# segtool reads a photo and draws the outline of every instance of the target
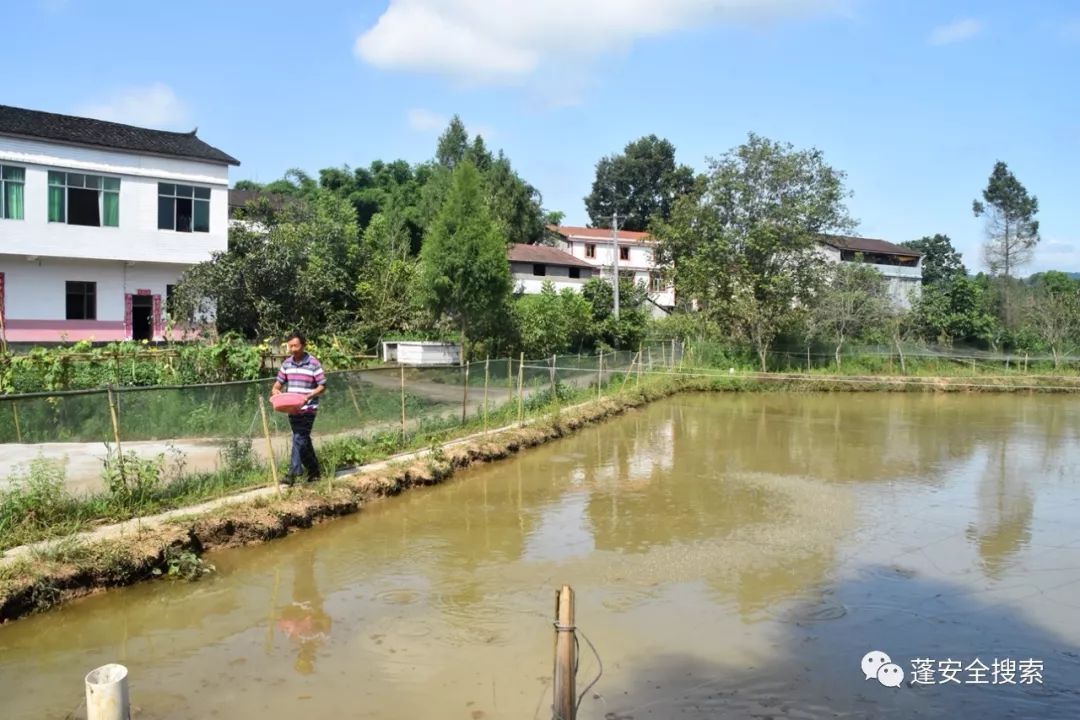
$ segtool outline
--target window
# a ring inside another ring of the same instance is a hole
[[[537,264],[533,264],[533,270],[532,274],[535,276],[546,276],[546,268],[545,264],[535,263]]]
[[[24,195],[25,169],[20,167],[6,166],[0,165],[0,218],[20,220],[24,219]]]
[[[586,244],[585,249],[585,256],[588,258],[596,258],[596,244]]]
[[[96,320],[96,282],[66,281],[66,320]]]
[[[159,183],[158,214],[158,229],[183,232],[209,232],[209,220],[210,188],[167,183]]]
[[[120,179],[89,174],[48,171],[48,221],[75,225],[119,227],[119,201]]]
[[[661,292],[665,289],[662,275],[658,272],[650,272],[650,291],[655,292]]]
[[[624,246],[619,248],[620,260],[630,260],[630,248]]]
[[[580,275],[581,269],[577,267],[570,267],[569,270],[569,277],[572,279],[580,279]]]

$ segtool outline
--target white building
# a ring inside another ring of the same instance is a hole
[[[922,282],[921,252],[879,239],[827,235],[822,237],[819,249],[830,262],[860,261],[870,265],[884,276],[889,295],[898,306],[909,309],[913,301],[921,296]]]
[[[557,248],[542,245],[512,244],[508,251],[515,292],[523,294],[539,294],[545,281],[551,282],[557,292],[567,288],[580,292],[583,285],[591,278],[598,274],[598,270],[586,261],[577,258]]]
[[[229,166],[240,162],[190,133],[167,132],[0,105],[0,316],[8,342],[102,341],[164,338],[169,293],[184,269],[227,249]]]
[[[618,234],[619,272],[621,277],[632,279],[636,283],[645,285],[653,305],[653,315],[668,314],[675,305],[675,287],[665,280],[655,259],[656,242],[647,233],[620,230]],[[611,229],[565,226],[549,228],[560,237],[560,246],[568,253],[599,269],[602,276],[610,278],[613,266],[615,243]]]

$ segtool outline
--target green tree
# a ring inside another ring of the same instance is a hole
[[[316,187],[310,197],[297,198],[276,210],[269,202],[251,204],[245,217],[249,222],[230,227],[228,250],[190,268],[181,278],[175,299],[180,316],[214,317],[218,332],[238,332],[249,338],[263,338],[282,334],[298,327],[312,336],[350,330],[356,306],[354,285],[361,260],[354,209],[346,202]]]
[[[928,341],[951,345],[958,342],[975,343],[984,340],[993,343],[999,324],[989,308],[990,300],[987,288],[979,279],[957,275],[948,281],[925,287],[921,295],[915,302],[912,309],[912,321],[917,333]]]
[[[582,294],[591,309],[591,334],[594,347],[605,346],[617,349],[636,350],[645,337],[649,322],[648,295],[644,285],[635,283],[627,277],[620,278],[620,311],[617,318],[614,314],[614,293],[610,280],[593,277],[582,286]]]
[[[465,159],[470,150],[468,133],[459,116],[455,114],[450,121],[448,126],[440,136],[437,143],[436,154],[436,162],[441,166],[452,171]],[[480,158],[473,157],[474,163]]]
[[[597,163],[596,174],[591,193],[584,199],[591,223],[596,227],[612,228],[612,217],[618,210],[621,228],[632,231],[645,231],[653,217],[668,220],[677,198],[689,192],[694,184],[693,172],[688,166],[675,164],[675,147],[670,141],[650,135],[628,143],[621,154],[605,156]]]
[[[423,305],[437,317],[445,314],[459,327],[467,343],[495,331],[507,304],[512,284],[507,252],[507,241],[499,226],[493,219],[482,195],[481,178],[474,165],[465,160],[455,169],[449,194],[424,239],[416,291]]]
[[[393,214],[378,213],[372,219],[364,233],[361,245],[362,265],[356,282],[357,312],[358,319],[356,330],[366,345],[371,345],[388,332],[414,330],[418,324],[415,309],[411,299],[411,290],[417,274],[418,262],[410,253],[410,237],[403,219]]]
[[[810,305],[811,325],[822,338],[832,341],[837,369],[841,367],[844,344],[872,329],[882,329],[889,314],[890,306],[883,277],[876,269],[863,263],[841,262],[832,265],[827,269],[822,287]]]
[[[984,247],[986,261],[991,273],[1004,278],[1003,299],[1005,325],[1012,328],[1015,320],[1010,295],[1009,281],[1017,269],[1031,260],[1035,246],[1039,241],[1039,222],[1034,218],[1038,211],[1038,199],[1027,191],[1003,161],[997,161],[982,195],[983,201],[973,200],[973,212],[977,217],[985,216],[987,242]]]
[[[957,275],[967,275],[967,270],[962,261],[962,254],[955,250],[948,235],[936,234],[901,244],[904,246],[922,253],[922,285],[929,285],[948,280]]]
[[[753,345],[764,371],[768,352],[780,329],[791,322],[798,307],[807,305],[820,282],[824,260],[816,250],[817,239],[822,233],[849,232],[854,225],[845,208],[844,174],[829,166],[818,149],[802,150],[752,134],[746,143],[709,162],[709,171],[695,195],[680,198],[669,222],[654,223],[652,234],[659,239],[657,259],[672,268],[676,290],[682,301],[692,303],[730,334],[743,339]]]
[[[1061,355],[1075,347],[1080,331],[1080,283],[1061,272],[1053,271],[1034,275],[1031,280],[1033,289],[1025,308],[1025,319],[1034,334],[1052,354],[1055,368],[1059,368]]]
[[[569,288],[556,292],[551,281],[545,281],[539,294],[521,296],[516,302],[514,307],[521,347],[528,357],[541,358],[573,350],[580,350],[590,338],[592,307],[582,295]]]

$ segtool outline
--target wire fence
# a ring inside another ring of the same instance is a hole
[[[0,479],[19,470],[39,456],[65,461],[68,478],[77,487],[92,488],[111,449],[149,456],[172,452],[182,471],[212,472],[230,464],[229,452],[249,452],[261,459],[286,456],[290,431],[288,416],[270,411],[266,400],[275,381],[265,379],[204,385],[135,387],[0,396]],[[327,373],[328,392],[322,397],[315,427],[316,441],[324,443],[339,436],[382,442],[389,451],[403,447],[421,436],[433,438],[482,419],[504,423],[569,392],[593,388],[605,391],[614,380],[622,380],[640,355],[644,367],[673,367],[682,360],[683,348],[679,342],[659,341],[643,345],[639,352],[621,351],[590,355],[559,355],[546,358],[485,359],[454,366],[389,366]]]

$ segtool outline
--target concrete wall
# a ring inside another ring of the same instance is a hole
[[[652,291],[650,272],[659,270],[655,262],[653,244],[640,241],[620,239],[618,246],[627,248],[630,256],[626,261],[620,258],[619,265],[620,273],[633,272],[635,283],[644,283],[649,290],[649,295],[658,306],[673,307],[675,303],[674,286],[669,284],[662,291]],[[601,268],[601,275],[609,277],[614,253],[611,240],[602,241],[584,240],[573,238],[561,241],[561,249],[589,263]],[[587,257],[587,248],[591,244],[595,249],[595,257]]]
[[[581,287],[594,275],[595,270],[588,268],[580,268],[580,278],[571,278],[569,273],[570,267],[545,264],[546,276],[533,275],[533,263],[511,262],[511,270],[514,282],[514,292],[529,294],[539,294],[545,281],[551,282],[557,292],[566,287],[580,293]]]

